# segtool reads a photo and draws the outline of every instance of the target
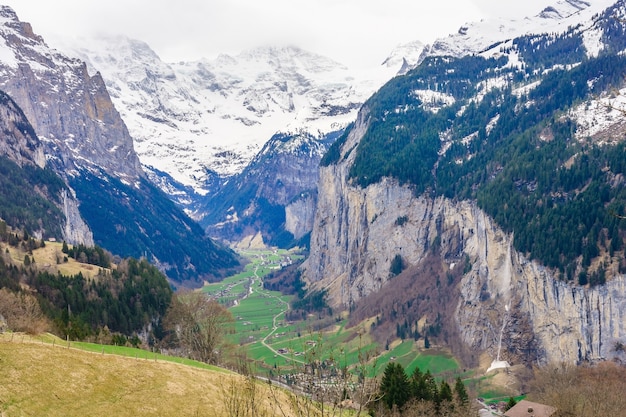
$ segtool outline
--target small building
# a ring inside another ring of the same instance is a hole
[[[504,414],[505,417],[549,417],[555,414],[557,410],[555,407],[550,406],[538,403],[531,402],[526,400],[521,400],[514,406],[506,412]]]

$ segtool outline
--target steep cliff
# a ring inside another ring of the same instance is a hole
[[[554,271],[528,259],[512,247],[512,235],[505,233],[473,201],[455,201],[444,197],[416,196],[412,187],[399,185],[398,181],[387,178],[364,188],[350,184],[349,170],[355,159],[355,150],[369,126],[369,109],[363,108],[355,126],[341,148],[340,163],[321,168],[318,205],[311,240],[311,254],[305,265],[305,275],[315,288],[328,288],[329,302],[335,307],[346,308],[379,291],[386,285],[395,286],[390,269],[393,260],[398,254],[407,265],[418,265],[425,260],[433,247],[437,246],[441,261],[448,270],[463,268],[467,258],[469,267],[458,284],[459,298],[454,309],[454,319],[461,342],[474,351],[489,351],[496,357],[500,331],[503,327],[503,355],[511,360],[567,361],[572,362],[608,358],[617,353],[613,350],[616,341],[626,341],[626,277],[611,270],[612,279],[603,286],[587,288],[559,281]],[[416,300],[428,295],[417,292],[412,296]],[[436,317],[425,317],[432,323]]]
[[[48,47],[42,38],[34,33],[29,23],[21,22],[10,7],[0,6],[0,34],[4,41],[0,66],[0,88],[7,92],[19,105],[37,133],[42,139],[48,159],[61,172],[70,172],[78,166],[99,166],[111,175],[126,176],[132,179],[144,175],[138,158],[133,148],[133,141],[112,102],[100,75],[89,76],[85,62],[75,59],[71,59]]]
[[[239,263],[234,253],[207,238],[203,230],[171,202],[165,194],[150,183],[142,168],[125,124],[112,102],[102,78],[99,74],[89,75],[85,62],[69,58],[57,51],[48,47],[41,37],[35,34],[29,24],[20,21],[13,10],[6,6],[0,6],[0,88],[6,91],[21,108],[41,144],[38,159],[40,165],[44,162],[63,179],[66,192],[59,196],[58,204],[69,224],[59,227],[63,231],[54,235],[72,241],[80,240],[84,243],[95,243],[121,256],[147,257],[158,265],[174,282],[198,286],[205,280],[219,278],[226,269],[238,267]],[[94,232],[92,240],[85,224]]]
[[[212,236],[235,242],[258,234],[267,243],[279,246],[291,246],[311,231],[317,193],[319,162],[325,152],[338,135],[337,132],[321,137],[316,137],[304,132],[292,134],[276,134],[269,140],[242,173],[233,177],[214,194],[208,196],[197,211],[209,213],[201,222]]]
[[[564,31],[558,24],[550,32],[507,38],[492,32],[491,43],[470,56],[461,52],[464,45],[457,45],[455,56],[426,56],[418,66],[388,83],[364,105],[354,126],[329,149],[322,162],[317,210],[311,237],[311,254],[304,267],[305,276],[314,288],[326,288],[331,306],[351,310],[352,322],[375,317],[378,329],[387,326],[386,338],[420,333],[450,347],[468,362],[475,362],[478,353],[486,351],[514,363],[598,360],[623,354],[615,347],[626,342],[626,276],[625,259],[626,223],[619,214],[625,212],[624,176],[626,172],[623,117],[626,99],[623,76],[626,61],[622,57],[626,42],[625,20],[626,4],[620,0],[601,13],[591,16],[592,6],[584,3],[586,10],[550,21],[578,20]],[[478,30],[485,22],[453,38],[469,44],[486,42]]]
[[[0,90],[0,155],[3,159],[2,164],[0,195],[2,202],[0,206],[0,217],[14,228],[25,228],[37,238],[53,238],[62,239],[70,243],[80,243],[93,245],[93,237],[91,231],[78,212],[78,204],[75,197],[71,195],[62,180],[46,167],[44,147],[36,135],[32,126],[19,106],[5,93]]]

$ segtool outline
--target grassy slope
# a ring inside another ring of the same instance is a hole
[[[57,264],[57,257],[63,258],[65,255],[62,251],[62,243],[58,242],[52,242],[46,241],[45,247],[34,250],[32,257],[35,261],[36,267],[40,270],[56,274],[58,270],[63,275],[71,276],[80,273],[87,277],[92,277],[98,273],[100,267],[81,263],[70,257],[66,263]],[[19,266],[23,266],[24,256],[28,253],[20,248],[12,247],[4,243],[0,243],[0,249],[4,254],[8,248],[13,263]]]
[[[54,345],[19,335],[0,334],[0,417],[27,416],[175,416],[224,416],[222,386],[231,378],[238,377],[221,371],[202,369],[159,360],[137,358],[89,352],[66,347],[62,342]]]

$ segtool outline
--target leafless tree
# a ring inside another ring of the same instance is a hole
[[[0,291],[0,315],[5,318],[8,328],[14,331],[33,334],[37,334],[48,330],[50,326],[49,322],[43,313],[36,298],[32,295],[24,292],[19,293],[15,293],[3,288]]]
[[[614,363],[607,362],[592,366],[554,365],[535,370],[535,378],[532,384],[528,399],[556,407],[558,416],[573,416],[582,417],[623,415],[626,405],[626,368]]]
[[[172,332],[179,346],[185,353],[187,357],[207,363],[218,364],[220,357],[220,349],[224,341],[224,337],[228,324],[233,322],[232,316],[228,310],[217,302],[208,298],[205,294],[198,292],[183,292],[174,295],[164,321],[165,327]]]

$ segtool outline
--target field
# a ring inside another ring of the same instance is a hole
[[[0,334],[0,416],[172,416],[224,416],[221,393],[223,381],[237,377],[225,371],[203,366],[187,366],[167,361],[160,355],[155,356],[149,352],[107,346],[104,355],[101,346],[93,345],[94,353],[73,347],[84,347],[72,342],[69,349],[66,342],[50,336],[35,339],[27,336],[10,334]]]
[[[433,349],[423,350],[413,341],[396,341],[386,350],[371,340],[365,325],[349,329],[345,328],[346,321],[344,317],[337,317],[335,321],[322,330],[315,330],[319,324],[315,317],[303,322],[285,322],[285,316],[291,297],[263,289],[262,280],[265,275],[294,260],[297,255],[287,251],[249,251],[243,254],[250,260],[245,271],[222,282],[204,286],[203,291],[228,306],[235,320],[235,333],[230,336],[230,343],[244,347],[249,358],[255,362],[257,370],[261,373],[272,374],[291,371],[314,358],[324,360],[332,356],[341,366],[356,367],[365,367],[369,376],[379,375],[390,361],[399,362],[410,373],[417,367],[424,371],[428,369],[435,375],[458,373],[458,362],[446,352]]]
[[[7,333],[0,335],[0,416],[93,416],[212,416],[219,417],[231,415],[224,410],[228,400],[233,398],[227,391],[246,382],[241,377],[224,370],[196,362],[156,354],[136,349],[86,344],[74,342],[69,344],[53,336],[45,335],[38,337]],[[260,405],[272,415],[277,415],[276,405],[289,409],[287,396],[280,390],[269,391],[265,383],[257,382]]]
[[[52,242],[46,241],[44,247],[34,250],[31,258],[35,260],[38,270],[47,271],[53,274],[59,272],[63,275],[74,275],[81,273],[86,277],[92,277],[98,273],[100,267],[92,265],[81,263],[69,257],[66,263],[61,260],[66,256],[62,251],[62,243],[58,242]],[[4,244],[0,244],[0,250],[4,253],[8,252],[14,264],[18,265],[22,265],[27,252],[21,249]],[[62,262],[57,262],[58,259]]]

